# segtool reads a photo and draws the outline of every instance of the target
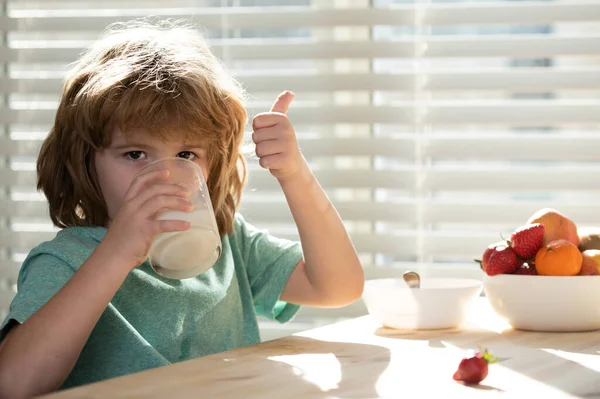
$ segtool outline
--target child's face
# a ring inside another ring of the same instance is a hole
[[[107,206],[109,219],[113,219],[117,213],[135,175],[148,164],[157,160],[169,157],[181,157],[191,160],[200,166],[207,181],[209,177],[207,152],[201,141],[195,142],[185,142],[182,135],[180,140],[172,139],[166,142],[150,135],[147,131],[139,129],[129,133],[127,139],[117,127],[112,133],[112,141],[110,146],[96,154],[94,162],[102,193]]]

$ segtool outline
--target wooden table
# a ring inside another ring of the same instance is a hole
[[[312,330],[260,344],[69,390],[46,396],[53,399],[82,398],[278,398],[416,398],[493,397],[560,398],[575,397],[600,398],[600,331],[583,333],[539,333],[513,330],[494,314],[485,299],[481,298],[472,307],[467,323],[462,330],[428,331],[424,332],[392,330],[380,327],[368,316]],[[452,376],[465,350],[476,349],[478,345],[485,346],[499,358],[499,362],[490,366],[488,377],[478,386],[466,386],[453,380]]]

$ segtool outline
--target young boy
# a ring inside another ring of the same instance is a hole
[[[294,95],[286,91],[276,99],[271,111],[254,117],[252,136],[261,167],[268,169],[281,186],[298,229],[301,243],[279,239],[250,225],[236,212],[247,172],[240,152],[246,119],[242,92],[195,31],[167,23],[132,22],[114,26],[85,53],[67,76],[53,128],[42,146],[38,161],[38,187],[47,196],[52,222],[62,229],[55,238],[34,248],[21,267],[17,293],[0,333],[0,397],[25,397],[114,377],[259,342],[257,314],[282,322],[290,321],[301,305],[341,307],[359,298],[365,282],[362,267],[342,222],[299,151],[293,126],[285,115]],[[154,219],[162,209],[190,210],[187,194],[181,187],[167,183],[161,171],[133,176],[151,161],[176,156],[196,162],[204,171],[223,244],[221,259],[206,273],[191,279],[169,280],[154,273],[146,259],[151,242],[159,233],[189,229],[188,222]]]

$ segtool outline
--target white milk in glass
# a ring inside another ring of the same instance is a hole
[[[168,278],[185,278],[205,272],[217,261],[221,253],[221,242],[220,237],[214,226],[210,215],[206,209],[195,209],[191,212],[186,212],[167,210],[160,214],[156,219],[171,220],[184,220],[192,222],[190,227],[187,231],[164,233],[160,234],[155,240],[150,251],[151,264],[157,273]]]
[[[148,255],[151,267],[159,274],[167,278],[180,279],[193,277],[205,272],[213,266],[221,255],[222,245],[208,190],[200,168],[192,162],[178,158],[168,158],[150,165],[151,168],[166,167],[171,171],[170,181],[188,187],[192,193],[190,199],[194,205],[194,209],[190,212],[171,210],[165,210],[158,215],[156,219],[165,220],[182,220],[191,222],[188,230],[160,234],[154,239]]]

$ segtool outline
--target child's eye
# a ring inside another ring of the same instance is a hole
[[[125,154],[125,157],[130,160],[139,160],[145,157],[145,153],[142,151],[130,151]]]
[[[191,160],[196,158],[196,155],[193,153],[188,151],[184,151],[177,154],[177,157],[180,157],[186,159]]]

